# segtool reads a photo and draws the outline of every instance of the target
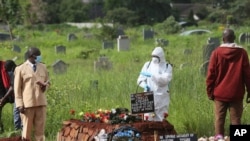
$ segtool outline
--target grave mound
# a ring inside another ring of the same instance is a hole
[[[95,137],[99,134],[100,131],[104,129],[107,135],[111,134],[117,129],[124,126],[128,126],[138,130],[141,134],[140,136],[142,141],[150,141],[159,140],[160,136],[171,135],[175,135],[177,134],[175,130],[173,125],[171,124],[166,120],[161,122],[151,121],[138,121],[131,123],[126,123],[112,124],[108,123],[88,122],[84,122],[80,120],[75,119],[71,119],[63,122],[63,126],[57,135],[57,141],[95,141]]]

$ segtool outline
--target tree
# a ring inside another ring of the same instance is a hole
[[[11,37],[12,40],[13,38],[12,27],[19,23],[21,23],[22,18],[21,7],[19,3],[19,0],[0,0],[0,19],[5,23],[8,25],[9,32]]]
[[[135,24],[136,23],[143,24],[147,24],[152,25],[155,23],[164,21],[165,19],[171,15],[171,9],[169,0],[105,0],[104,7],[105,5],[105,12],[108,13],[108,11],[113,10],[119,8],[125,8],[129,10],[130,11],[134,12],[137,17]]]

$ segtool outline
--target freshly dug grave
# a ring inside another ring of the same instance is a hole
[[[103,128],[107,134],[112,133],[112,132],[120,127],[125,126],[130,126],[138,130],[141,134],[141,140],[144,141],[150,141],[159,140],[160,135],[161,136],[168,135],[175,135],[177,134],[175,130],[173,125],[172,125],[167,121],[158,122],[150,121],[146,121],[138,122],[127,124],[111,124],[103,123],[87,122],[83,122],[79,120],[71,119],[72,120],[65,121],[63,122],[63,126],[61,130],[58,133],[57,137],[57,141],[95,141],[95,139],[94,139]]]

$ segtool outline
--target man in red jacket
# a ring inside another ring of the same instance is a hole
[[[228,109],[230,114],[230,123],[233,125],[237,125],[241,124],[241,120],[243,109],[243,102],[245,91],[245,86],[249,95],[250,93],[250,66],[249,62],[248,55],[245,49],[235,43],[234,44],[235,36],[234,31],[230,29],[226,29],[223,33],[223,44],[222,44],[212,52],[210,59],[209,64],[206,81],[207,91],[207,95],[209,99],[214,101],[215,125],[215,140],[223,138],[224,134],[224,129],[225,119]]]

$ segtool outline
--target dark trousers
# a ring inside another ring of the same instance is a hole
[[[229,110],[230,118],[230,124],[234,125],[238,125],[241,124],[241,120],[243,109],[243,101],[224,102],[221,101],[214,100],[214,104],[215,122],[215,135],[220,134],[224,136],[224,130],[225,120],[227,112],[227,110]]]

